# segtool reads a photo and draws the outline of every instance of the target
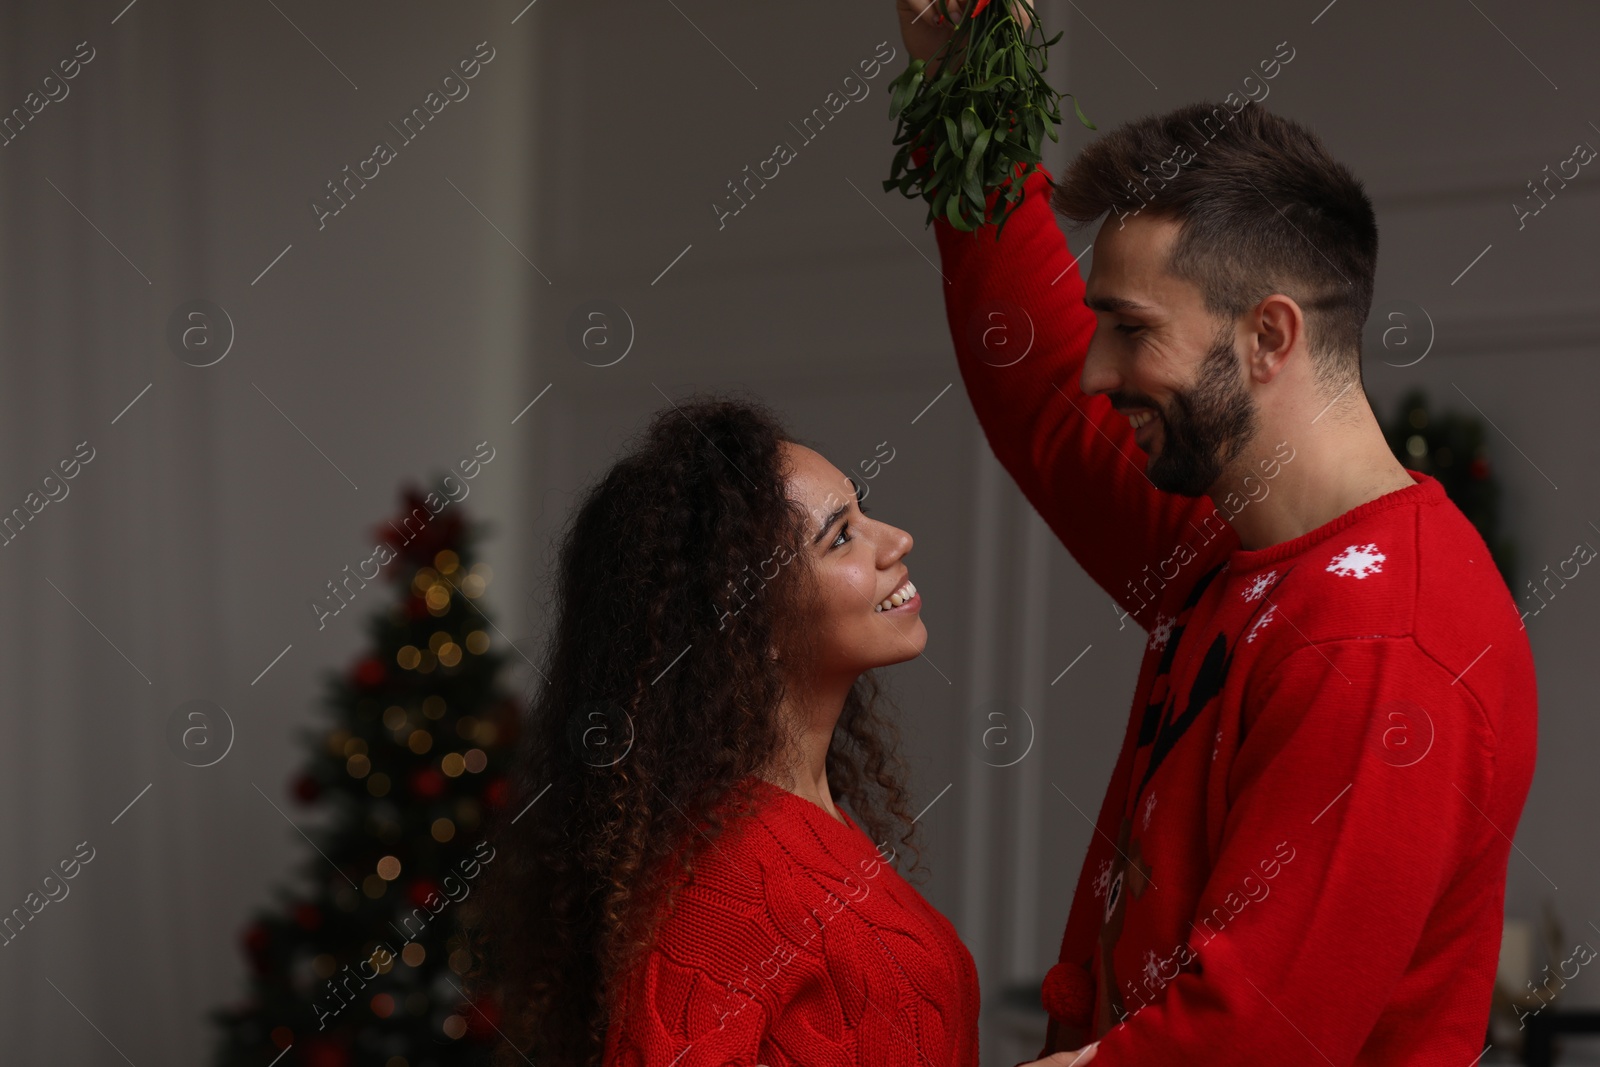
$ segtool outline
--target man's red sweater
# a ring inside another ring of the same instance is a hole
[[[840,823],[814,802],[754,778],[748,780],[759,801],[753,811],[735,820],[702,852],[693,875],[680,884],[673,906],[658,928],[655,945],[615,989],[603,1063],[614,1067],[977,1067],[979,996],[975,964],[950,922],[902,878],[853,820]]]
[[[1127,419],[1079,385],[1096,318],[1082,303],[1085,285],[1048,204],[1047,173],[1032,174],[999,241],[991,224],[970,235],[936,221],[948,318],[968,395],[996,456],[1075,559],[1121,607],[1107,625],[1148,631],[1130,720],[1075,890],[1058,960],[1044,983],[1043,1004],[1060,1023],[1100,1040],[1096,1065],[1221,1064],[1469,1065],[1482,1051],[1499,949],[1508,853],[1535,767],[1536,691],[1532,654],[1511,596],[1479,534],[1432,477],[1411,471],[1414,484],[1365,503],[1290,541],[1246,552],[1227,519],[1264,498],[1297,454],[1292,434],[1222,499],[1187,498],[1155,489]]]

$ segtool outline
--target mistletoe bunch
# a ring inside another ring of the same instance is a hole
[[[1021,194],[1025,177],[1040,164],[1043,136],[1056,140],[1062,96],[1043,79],[1048,49],[1062,34],[1046,40],[1029,0],[976,0],[934,60],[914,59],[891,84],[891,118],[899,117],[894,143],[899,146],[883,188],[928,201],[927,225],[941,216],[958,230],[971,231],[992,220],[1002,229]],[[932,0],[937,19],[952,21],[947,0]],[[1001,189],[992,219],[986,207],[986,190]],[[1073,107],[1082,125],[1097,129],[1073,98]],[[918,147],[930,149],[919,165],[912,157]]]

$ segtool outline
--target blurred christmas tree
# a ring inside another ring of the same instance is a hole
[[[1515,589],[1516,550],[1513,542],[1499,533],[1499,511],[1501,488],[1489,465],[1484,430],[1478,419],[1452,412],[1441,415],[1429,412],[1425,391],[1415,388],[1403,395],[1394,418],[1383,430],[1390,449],[1405,466],[1438,479],[1449,497],[1474,525],[1485,542],[1509,589]]]
[[[245,1003],[209,1013],[221,1030],[214,1061],[220,1067],[435,1067],[488,1064],[499,1016],[494,1003],[469,1004],[462,995],[455,911],[494,852],[475,832],[489,811],[507,802],[506,767],[516,722],[514,701],[501,687],[506,654],[495,647],[494,628],[477,603],[491,578],[487,565],[474,562],[472,547],[481,532],[454,502],[432,515],[419,490],[407,488],[403,516],[376,528],[378,547],[372,558],[395,587],[395,601],[368,621],[372,652],[328,680],[325,727],[303,731],[308,758],[293,786],[297,799],[326,813],[300,866],[300,887],[275,890],[276,906],[257,910],[242,938],[250,969],[250,994]]]

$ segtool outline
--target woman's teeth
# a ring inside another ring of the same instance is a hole
[[[875,605],[875,611],[885,611],[899,606],[910,600],[916,593],[915,586],[908,580],[904,585],[894,592],[886,599]]]

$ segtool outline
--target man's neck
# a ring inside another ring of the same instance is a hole
[[[1363,399],[1354,425],[1350,420],[1321,427],[1296,420],[1300,430],[1263,430],[1212,489],[1210,495],[1221,506],[1231,492],[1235,497],[1225,508],[1238,511],[1230,520],[1245,550],[1256,550],[1295,539],[1376,498],[1413,485],[1415,481],[1390,450],[1372,412]]]

